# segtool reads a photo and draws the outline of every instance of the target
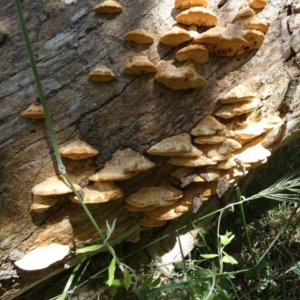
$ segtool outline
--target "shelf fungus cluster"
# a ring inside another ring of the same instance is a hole
[[[219,56],[235,56],[240,55],[247,51],[259,49],[264,41],[265,35],[270,25],[269,21],[265,19],[261,19],[257,17],[254,10],[246,2],[240,9],[235,17],[234,21],[231,23],[227,23],[225,27],[216,26],[211,28],[195,37],[193,41],[194,43],[203,45],[208,49],[209,53],[214,53]]]
[[[174,5],[176,9],[181,11],[174,17],[178,23],[174,25],[171,30],[160,36],[159,41],[163,44],[173,47],[179,46],[185,43],[184,47],[178,50],[175,55],[176,60],[184,64],[178,65],[172,61],[161,61],[156,65],[144,54],[137,54],[130,58],[130,60],[123,68],[124,73],[132,75],[139,75],[149,73],[156,73],[155,80],[161,83],[171,89],[177,90],[194,88],[198,88],[206,84],[206,80],[195,70],[195,64],[203,64],[209,61],[209,57],[210,53],[220,56],[235,56],[240,55],[247,51],[259,49],[263,42],[267,31],[270,25],[269,21],[265,19],[261,19],[256,16],[255,9],[260,9],[264,8],[266,4],[266,0],[251,0],[249,3],[245,2],[240,8],[234,19],[231,23],[226,23],[225,27],[218,26],[218,16],[207,8],[208,4],[208,0],[175,0]],[[140,44],[152,44],[154,41],[154,36],[149,32],[141,28],[137,28],[126,33],[124,36],[124,41]],[[89,74],[89,78],[94,81],[108,82],[117,78],[111,69],[106,66],[100,65]],[[114,13],[122,11],[122,7],[117,3],[113,1],[105,1],[95,7],[95,11],[102,13]]]
[[[215,194],[221,197],[230,186],[235,186],[241,177],[247,174],[250,168],[254,168],[266,162],[271,152],[262,145],[264,138],[276,123],[282,122],[280,118],[275,116],[267,118],[261,117],[258,110],[260,101],[255,94],[242,85],[239,85],[218,98],[221,107],[215,114],[215,116],[209,115],[205,117],[188,133],[184,133],[164,139],[151,147],[147,152],[149,155],[169,156],[168,163],[178,167],[176,171],[170,174],[175,183],[175,187],[168,184],[156,187],[142,188],[125,199],[126,203],[125,208],[135,212],[143,212],[145,216],[139,221],[140,226],[151,227],[162,226],[167,221],[178,217],[189,210],[197,211],[201,204]]]
[[[126,180],[141,173],[153,168],[155,164],[137,152],[129,148],[122,150],[118,150],[113,154],[112,159],[106,162],[104,168],[87,178],[93,183],[83,187],[77,184],[74,184],[75,189],[79,192],[83,199],[84,203],[103,203],[111,200],[120,199],[123,195],[123,191],[114,184],[114,181]],[[72,193],[71,189],[62,176],[56,175],[50,177],[41,183],[32,188],[32,193],[34,194],[33,203],[30,210],[37,213],[42,213],[47,209],[56,204],[58,200],[57,196],[61,195],[65,195],[74,202],[78,203],[80,202],[76,195]],[[62,156],[75,160],[88,158],[97,155],[98,151],[83,141],[74,141],[59,149]],[[71,179],[76,182],[76,177],[70,174]]]

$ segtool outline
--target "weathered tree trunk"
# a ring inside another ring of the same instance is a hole
[[[142,230],[137,221],[142,214],[127,211],[124,207],[125,197],[143,187],[159,185],[176,168],[166,163],[166,158],[145,154],[149,147],[167,137],[191,130],[205,115],[213,114],[219,95],[242,83],[263,100],[261,110],[265,115],[278,114],[284,122],[280,129],[268,135],[267,147],[272,151],[294,140],[299,136],[300,94],[300,13],[292,10],[296,3],[288,0],[271,0],[259,16],[270,20],[271,24],[262,47],[257,51],[251,51],[237,57],[226,58],[212,55],[208,63],[195,67],[206,79],[208,84],[201,88],[178,91],[170,90],[154,80],[154,75],[125,75],[122,70],[125,64],[132,55],[141,52],[147,54],[152,63],[174,59],[175,49],[159,43],[159,37],[171,28],[175,22],[172,16],[177,13],[173,6],[174,0],[119,0],[123,7],[123,13],[115,15],[96,15],[92,9],[96,2],[86,1],[43,0],[39,1],[22,1],[22,5],[29,34],[58,141],[60,145],[77,138],[85,140],[101,153],[95,158],[82,161],[65,161],[68,172],[89,175],[100,169],[116,150],[129,147],[148,157],[157,164],[155,168],[126,181],[117,183],[124,191],[124,198],[102,204],[88,206],[101,228],[105,229],[105,221],[111,223],[117,218],[117,223],[111,243],[115,245],[136,235]],[[73,249],[99,242],[99,237],[80,206],[62,197],[56,205],[42,214],[34,214],[29,211],[32,201],[31,188],[48,177],[58,173],[44,120],[27,120],[20,115],[38,96],[12,1],[0,0],[0,71],[1,127],[0,148],[1,162],[0,185],[0,233],[0,259],[1,263],[0,280],[0,299],[12,299],[40,281],[63,270],[63,263],[52,266],[45,270],[32,272],[22,271],[14,266],[14,261],[29,251],[52,242],[70,245]],[[238,0],[229,0],[218,9],[219,0],[211,0],[209,6],[218,16],[220,26],[232,21],[242,1]],[[146,29],[155,35],[155,43],[149,46],[137,45],[123,41],[124,33],[138,27]],[[109,65],[117,76],[117,80],[110,83],[94,83],[88,80],[88,73],[99,63]],[[220,206],[217,198],[207,202],[194,217],[198,217]],[[173,230],[184,222],[184,217],[170,223],[169,230]],[[80,258],[71,255],[65,262],[73,266]],[[246,181],[251,182],[251,171]]]

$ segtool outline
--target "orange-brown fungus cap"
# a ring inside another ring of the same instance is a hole
[[[143,218],[138,221],[138,224],[144,227],[159,227],[164,225],[168,222],[164,220],[157,220],[152,218],[148,216],[144,216]]]
[[[154,39],[152,35],[148,32],[142,29],[136,29],[128,32],[124,35],[124,39],[127,41],[132,41],[139,44],[149,44],[154,42]]]
[[[169,204],[166,202],[178,199],[182,197],[182,191],[177,189],[170,185],[166,184],[161,186],[155,187],[146,187],[139,190],[136,193],[132,194],[125,199],[126,202],[135,206],[143,207],[151,205],[160,206],[164,206]]]
[[[33,202],[30,208],[30,211],[33,212],[38,213],[42,213],[51,207],[55,205],[58,201],[59,200],[58,197],[52,196],[44,196],[34,195],[33,198]]]
[[[195,136],[207,135],[211,135],[216,134],[226,129],[226,126],[210,115],[209,115],[205,117],[197,124],[197,126],[196,127],[192,129],[191,134]]]
[[[60,175],[56,175],[50,177],[41,183],[32,188],[32,193],[35,195],[46,196],[50,195],[54,195],[67,194],[72,192],[71,188],[69,187],[67,183],[65,183],[64,178]],[[74,184],[75,189],[78,190],[80,189],[80,185]]]
[[[202,45],[193,44],[179,50],[176,54],[176,59],[179,61],[185,61],[190,60],[195,63],[200,64],[201,64],[205,63],[209,61],[209,53],[207,49]]]
[[[234,153],[234,157],[240,159],[243,163],[248,164],[253,164],[259,161],[265,161],[265,159],[271,155],[271,152],[263,147],[260,143],[257,144],[249,143],[245,145],[244,146],[244,147],[238,150]]]
[[[225,28],[217,26],[206,31],[200,34],[194,39],[194,43],[203,44],[207,48],[209,52],[213,52],[219,56],[234,56],[242,54],[245,51],[243,47],[247,44],[246,40],[243,36],[243,27],[232,24],[226,24]]]
[[[108,0],[99,4],[94,7],[95,12],[100,13],[108,13],[106,14],[118,13],[122,12],[122,6],[118,3],[114,1],[110,0]]]
[[[91,72],[89,75],[89,79],[93,81],[100,82],[108,82],[113,80],[116,79],[116,75],[114,74],[110,68],[104,65],[100,65],[92,71]]]
[[[192,38],[189,32],[189,31],[177,26],[174,26],[171,30],[160,37],[160,42],[167,45],[174,47],[176,47],[181,44],[188,41],[192,40]]]
[[[239,10],[236,16],[235,15],[235,19],[245,18],[246,17],[250,17],[255,15],[255,11],[251,8],[249,7],[248,3],[244,3],[239,9]]]
[[[255,14],[255,16],[249,17],[244,19],[243,22],[244,26],[248,29],[254,29],[259,31],[265,34],[267,32],[270,25],[270,21],[266,19],[262,19],[258,18]]]
[[[253,29],[243,30],[243,38],[246,39],[247,43],[244,48],[248,51],[260,48],[265,38],[264,34],[261,32],[257,30]]]
[[[239,85],[235,87],[228,92],[222,95],[219,99],[219,100],[222,104],[233,103],[241,102],[246,101],[251,101],[255,98],[255,94],[247,89],[246,87],[242,85]]]
[[[197,88],[205,85],[206,81],[203,77],[196,72],[193,62],[187,62],[183,65],[177,68],[173,65],[166,61],[160,61],[157,65],[158,71],[155,77],[155,80],[163,84],[167,87],[174,90],[186,89],[193,88]]]
[[[104,181],[125,180],[130,178],[136,175],[141,172],[146,171],[150,169],[155,166],[155,164],[137,152],[129,148],[122,150],[118,150],[113,154],[112,159],[106,162],[104,168],[100,170],[100,171],[89,177],[90,180],[95,181]]]
[[[202,26],[209,27],[215,26],[217,23],[217,17],[214,13],[203,7],[192,7],[177,15],[175,18],[178,22],[186,25],[190,25],[194,24],[198,26]]]
[[[126,203],[124,207],[128,210],[134,212],[140,212],[152,210],[156,208],[157,207],[156,205],[152,205],[141,207],[136,206],[128,203]],[[170,204],[172,204],[172,201],[170,201]]]
[[[177,201],[177,202],[169,206],[162,207],[158,207],[153,210],[144,212],[145,215],[152,218],[156,220],[169,220],[177,218],[181,215],[183,214],[175,211],[176,207],[180,205],[180,201]]]
[[[86,203],[102,203],[120,198],[123,196],[123,191],[119,188],[115,186],[113,182],[96,182],[82,189],[83,195],[84,193],[83,202]],[[73,202],[80,203],[78,198],[74,195],[69,195],[69,199],[73,201]]]
[[[204,155],[202,155],[196,158],[190,157],[192,158],[186,157],[174,156],[170,158],[167,162],[168,163],[176,166],[191,167],[198,167],[214,165],[217,163],[213,161]]]
[[[98,151],[85,142],[80,140],[76,140],[59,149],[61,156],[69,158],[75,160],[83,159],[95,156],[99,153]]]
[[[180,9],[186,9],[195,6],[200,6],[207,7],[208,5],[208,1],[206,0],[175,0],[175,8]]]
[[[45,118],[43,108],[41,104],[37,103],[32,103],[21,115],[26,118],[33,119],[40,119]]]
[[[193,147],[190,134],[186,133],[183,133],[178,135],[166,138],[151,147],[147,152],[148,154],[155,155],[168,156],[181,155],[189,153],[192,151]]]
[[[267,4],[267,0],[250,0],[249,5],[251,8],[256,9],[260,9],[264,8]]]
[[[251,102],[247,101],[248,102],[243,102],[228,104],[221,107],[215,114],[217,116],[221,118],[226,119],[233,118],[233,117],[252,112],[253,111],[258,107],[260,103],[260,99],[258,98],[254,98]]]
[[[219,135],[205,135],[201,136],[197,136],[194,140],[195,143],[200,144],[217,144],[221,143],[226,140],[225,136]]]
[[[153,63],[149,61],[148,57],[144,55],[135,55],[131,60],[131,62],[126,65],[123,70],[125,74],[137,74],[137,75],[155,72],[157,72],[157,67]]]

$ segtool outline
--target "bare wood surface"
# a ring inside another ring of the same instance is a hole
[[[216,111],[218,96],[240,83],[259,94],[263,100],[261,109],[266,116],[278,112],[285,124],[269,136],[266,145],[273,151],[299,137],[300,63],[300,15],[292,12],[293,1],[281,1],[271,0],[259,16],[270,20],[271,24],[262,47],[257,51],[252,51],[233,58],[219,57],[212,55],[208,63],[196,66],[197,71],[208,81],[204,87],[192,90],[173,91],[154,81],[154,75],[125,75],[122,70],[127,61],[136,53],[145,53],[154,64],[162,60],[174,60],[175,50],[158,42],[161,35],[170,29],[175,22],[174,17],[178,12],[173,8],[173,0],[122,0],[123,13],[115,15],[98,15],[93,12],[94,1],[43,1],[22,1],[25,18],[58,141],[60,146],[76,138],[85,140],[100,152],[96,159],[75,162],[64,159],[68,172],[87,176],[100,169],[116,150],[129,147],[143,154],[156,163],[156,167],[129,180],[116,184],[125,191],[125,197],[142,187],[159,185],[175,168],[166,163],[166,158],[146,155],[145,151],[152,145],[167,137],[191,130],[203,117]],[[0,280],[0,299],[12,299],[38,282],[63,270],[62,263],[41,271],[27,272],[17,269],[13,262],[29,251],[39,246],[55,242],[69,245],[74,249],[100,240],[80,207],[63,196],[55,206],[40,215],[30,213],[29,209],[32,202],[31,188],[57,172],[54,158],[44,120],[26,120],[19,115],[32,103],[37,100],[37,93],[21,34],[13,3],[0,0],[0,104],[0,155],[1,159],[0,186],[0,259],[1,263]],[[90,205],[93,216],[104,230],[105,221],[118,220],[112,243],[119,243],[137,234],[141,229],[137,222],[141,215],[124,210],[124,198],[99,205]],[[220,26],[232,21],[242,1],[228,1],[219,9],[219,1],[210,1],[209,7],[218,15]],[[128,31],[139,27],[149,30],[155,37],[155,42],[149,46],[124,42],[123,35]],[[118,79],[108,84],[94,83],[88,80],[88,73],[99,64],[111,66]],[[170,224],[171,232],[184,220],[184,216]],[[64,261],[73,266],[79,258],[71,255]],[[215,199],[207,203],[207,211],[218,206]]]

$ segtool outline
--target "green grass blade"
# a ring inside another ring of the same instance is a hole
[[[272,242],[263,254],[259,260],[256,264],[255,266],[258,266],[259,264],[264,258],[268,253],[273,246],[284,232],[291,222],[292,219],[296,213],[300,206],[300,202],[298,205],[293,211],[289,218],[284,224],[280,230],[277,234]]]
[[[68,280],[66,284],[63,292],[60,299],[62,300],[66,299],[67,296],[71,285],[77,273],[81,267],[84,262],[86,261],[87,257],[84,257],[76,266],[73,271]]]
[[[241,188],[237,187],[237,198],[240,203],[241,219],[242,217],[243,226],[247,241],[248,245],[248,248],[251,254],[252,259],[255,264],[256,262],[254,252],[252,246],[252,245],[247,227],[245,215],[242,200],[243,200],[240,189]]]
[[[22,32],[23,37],[27,52],[30,62],[33,74],[37,88],[40,100],[43,108],[48,131],[50,135],[51,143],[53,147],[58,165],[59,170],[61,171],[61,168],[64,172],[64,166],[61,159],[57,145],[57,143],[52,124],[45,98],[40,79],[38,71],[36,65],[33,53],[29,39],[28,34],[23,15],[19,1],[15,0],[15,5],[17,12]]]
[[[75,194],[84,210],[90,220],[101,238],[105,240],[104,236],[98,225],[85,204],[84,204],[81,196],[76,190],[71,180],[66,172],[66,170],[61,158],[56,138],[50,116],[44,94],[40,79],[36,65],[33,52],[31,46],[23,15],[19,0],[15,0],[15,5],[17,12],[22,32],[23,37],[28,55],[32,69],[33,74],[43,109],[48,130],[58,166],[59,172],[64,176],[70,187]],[[108,246],[107,241],[105,244],[110,252],[112,248]],[[120,262],[116,257],[118,265],[120,265]],[[115,257],[114,251],[110,253]]]

